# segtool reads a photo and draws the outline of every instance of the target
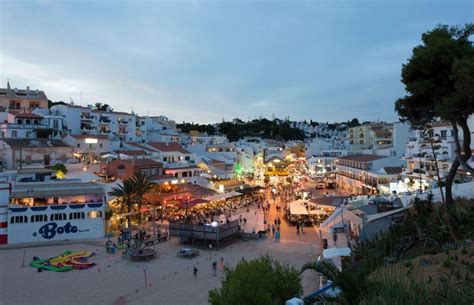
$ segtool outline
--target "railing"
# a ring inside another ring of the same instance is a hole
[[[4,128],[21,129],[45,129],[50,128],[50,126],[46,124],[25,124],[7,123],[1,123],[0,126],[0,128]]]

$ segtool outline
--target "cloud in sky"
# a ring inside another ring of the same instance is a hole
[[[87,2],[25,1],[0,3],[0,64],[2,87],[10,79],[13,87],[30,87],[45,90],[50,99],[68,101],[71,96],[77,103],[90,104],[98,101],[111,104],[114,109],[148,115],[166,115],[178,121],[212,122],[239,117],[245,119],[263,116],[272,116],[329,121],[345,120],[353,118],[396,120],[393,102],[404,93],[400,78],[400,68],[410,55],[413,47],[420,42],[421,33],[431,29],[439,23],[460,24],[472,21],[473,1],[319,1],[315,2],[293,1],[265,2],[236,1],[220,2],[209,1],[151,2]]]

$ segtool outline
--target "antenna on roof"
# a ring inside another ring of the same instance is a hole
[[[9,81],[11,80],[8,78],[7,79],[7,89],[11,89]]]

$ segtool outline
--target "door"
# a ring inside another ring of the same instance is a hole
[[[48,155],[44,155],[44,165],[46,166],[50,165],[50,156]]]

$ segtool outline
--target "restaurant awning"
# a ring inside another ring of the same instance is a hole
[[[238,192],[233,191],[227,193],[214,195],[212,196],[205,197],[204,199],[208,201],[216,201],[228,199],[234,197],[240,196],[243,194]]]
[[[309,215],[308,211],[304,204],[306,202],[303,200],[296,200],[298,201],[294,201],[289,204],[290,210],[290,214],[293,215]]]
[[[333,257],[342,256],[351,256],[351,249],[347,247],[343,247],[345,248],[332,248],[324,249],[323,252],[323,256],[325,259],[329,259]]]
[[[210,201],[203,199],[197,198],[189,201],[184,201],[177,204],[176,206],[180,208],[191,208],[197,205],[207,203]]]

